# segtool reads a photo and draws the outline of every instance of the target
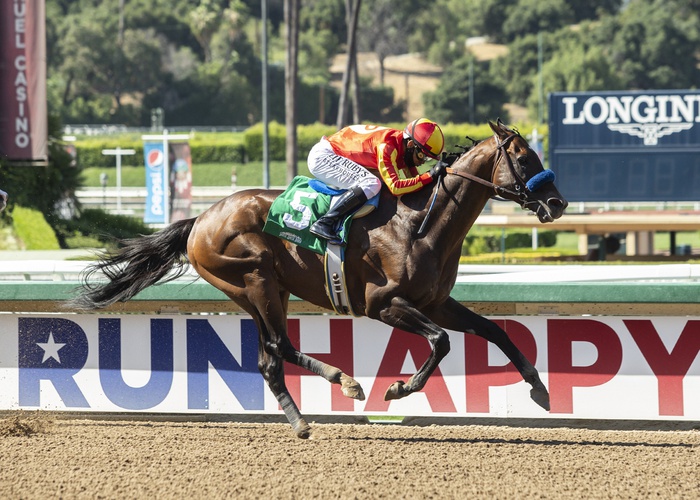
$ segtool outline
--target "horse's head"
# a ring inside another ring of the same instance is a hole
[[[555,175],[551,170],[545,170],[537,153],[530,148],[526,140],[517,132],[504,125],[499,119],[495,124],[489,121],[489,125],[494,132],[494,138],[497,150],[492,179],[498,194],[504,198],[512,200],[535,213],[541,222],[550,222],[561,217],[568,204],[554,184]]]

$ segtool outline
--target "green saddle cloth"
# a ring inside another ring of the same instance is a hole
[[[272,204],[263,231],[296,244],[321,255],[326,254],[327,240],[318,237],[309,232],[309,227],[329,210],[331,199],[329,195],[317,192],[309,184],[310,178],[303,176],[296,176],[288,187]],[[340,237],[345,245],[352,217],[348,217],[344,222]]]

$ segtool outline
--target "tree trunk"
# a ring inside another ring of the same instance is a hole
[[[352,95],[353,117],[353,123],[359,124],[361,119],[360,114],[361,116],[360,101],[360,86],[358,66],[357,50],[355,50],[353,55],[352,72]]]
[[[284,17],[287,35],[286,44],[285,75],[285,110],[286,142],[287,184],[297,175],[297,154],[298,150],[297,137],[297,119],[296,94],[298,74],[298,49],[299,27],[299,14],[300,0],[284,0]]]
[[[345,71],[343,77],[339,103],[338,115],[336,123],[338,130],[348,124],[348,98],[353,59],[355,58],[356,50],[356,34],[360,8],[361,6],[361,0],[348,0],[345,5],[349,8],[353,2],[354,5],[351,11],[348,24],[347,47],[347,58]]]

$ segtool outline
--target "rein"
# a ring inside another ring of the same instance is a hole
[[[539,173],[527,182],[519,175],[514,166],[511,158],[507,151],[507,147],[510,141],[521,135],[517,133],[513,133],[505,138],[502,142],[495,135],[497,155],[493,165],[498,166],[499,155],[503,155],[506,159],[506,163],[515,182],[515,190],[509,189],[486,180],[467,172],[460,172],[450,167],[445,168],[446,174],[455,175],[481,184],[494,190],[493,199],[504,198],[504,195],[509,195],[516,199],[521,206],[525,207],[533,201],[529,194],[535,191],[544,184],[555,181],[554,173],[550,170],[546,170]],[[418,231],[418,235],[422,235],[426,227],[438,195],[444,174],[437,179],[437,186],[434,192],[432,200],[425,218]]]
[[[507,166],[516,182],[515,187],[515,191],[486,180],[469,173],[459,172],[449,166],[446,170],[447,173],[461,177],[476,182],[493,189],[497,196],[503,197],[504,193],[510,195],[525,203],[528,197],[527,194],[528,190],[525,182],[515,169],[509,154],[507,152],[507,147],[510,141],[519,136],[519,134],[515,133],[510,135],[500,142],[497,136],[495,138],[496,142],[497,156],[494,162],[494,166],[498,164],[498,155],[503,155],[506,159]]]
[[[503,197],[504,194],[508,194],[518,200],[523,206],[533,201],[529,195],[538,189],[544,184],[555,180],[554,173],[550,170],[542,171],[526,182],[520,175],[515,168],[511,158],[507,151],[508,143],[515,138],[521,136],[517,133],[513,133],[500,142],[497,136],[495,137],[497,150],[497,155],[502,155],[506,158],[506,163],[512,176],[515,181],[515,190],[509,189],[466,172],[460,172],[450,167],[446,168],[446,172],[476,182],[493,189],[497,196]],[[497,166],[500,157],[497,156],[493,164]]]

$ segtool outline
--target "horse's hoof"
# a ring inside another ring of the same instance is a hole
[[[545,387],[539,388],[534,388],[530,390],[531,399],[548,412],[550,409],[550,400],[548,392]]]
[[[311,428],[307,425],[306,425],[301,428],[295,430],[296,432],[297,437],[303,439],[309,439],[311,436]]]
[[[361,386],[355,379],[344,374],[341,377],[341,389],[343,394],[347,397],[361,401],[365,400],[365,395]]]
[[[409,394],[405,389],[405,383],[402,381],[397,381],[390,386],[387,390],[384,396],[385,401],[393,400],[403,398]]]

